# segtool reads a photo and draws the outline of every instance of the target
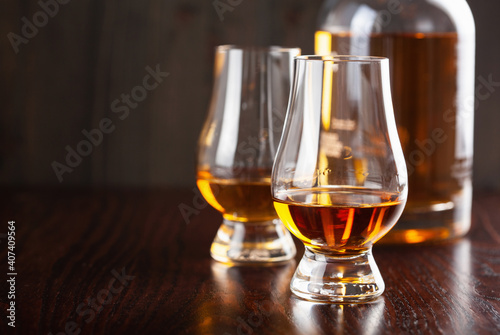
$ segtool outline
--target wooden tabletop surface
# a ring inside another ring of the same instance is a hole
[[[477,194],[474,201],[472,230],[466,238],[440,245],[395,247],[375,246],[374,255],[386,284],[386,290],[382,297],[368,305],[335,305],[310,303],[291,296],[288,284],[304,249],[297,241],[298,253],[296,260],[278,266],[262,267],[229,267],[211,260],[208,249],[221,221],[220,215],[204,203],[193,190],[119,190],[63,190],[55,191],[33,190],[3,190],[0,196],[0,272],[3,278],[0,285],[1,334],[324,334],[500,334],[500,194]],[[9,276],[8,256],[14,256],[15,276]],[[9,325],[12,321],[10,306],[15,302],[15,329]],[[7,232],[15,230],[15,240],[9,244]],[[8,247],[15,243],[14,254],[8,254]],[[14,288],[15,297],[9,296]]]

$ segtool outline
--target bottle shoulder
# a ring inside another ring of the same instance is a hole
[[[466,0],[326,0],[320,11],[318,25],[319,30],[335,33],[349,32],[374,33],[435,33],[456,32],[466,34],[475,34],[474,20]]]

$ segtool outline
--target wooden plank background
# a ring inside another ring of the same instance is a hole
[[[186,186],[194,184],[196,143],[207,109],[212,84],[213,50],[218,44],[244,44],[300,46],[304,54],[313,52],[313,36],[321,0],[242,0],[220,18],[212,0],[116,0],[108,1],[86,0],[61,0],[57,13],[38,29],[38,33],[25,44],[20,44],[17,55],[8,38],[9,33],[21,34],[23,16],[33,23],[33,16],[42,9],[36,0],[2,0],[0,8],[0,184],[5,185],[83,185]],[[480,103],[476,116],[475,186],[481,188],[500,188],[500,131],[500,89]],[[496,16],[500,9],[500,2],[487,0],[469,0],[477,22],[478,40],[477,74],[500,82],[500,46],[498,39],[500,28]],[[74,148],[85,138],[81,131],[97,128],[103,118],[110,118],[115,131],[103,135],[103,141],[70,172],[63,174],[61,184],[51,166],[54,161],[65,164],[66,146]],[[122,120],[111,109],[112,102],[142,84],[148,66],[169,73],[166,78]]]

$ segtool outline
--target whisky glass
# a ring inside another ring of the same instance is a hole
[[[227,263],[255,263],[259,264],[285,261],[295,257],[296,250],[291,236],[278,218],[271,199],[270,182],[272,167],[283,127],[293,72],[293,58],[301,53],[299,48],[218,46],[215,55],[214,84],[208,115],[201,133],[199,141],[197,172],[197,185],[206,201],[213,207],[222,213],[223,221],[211,246],[211,255],[215,260]]]
[[[396,127],[391,99],[388,58],[377,57],[334,56],[303,56],[295,58],[295,70],[292,90],[282,137],[274,165],[272,176],[272,195],[277,213],[287,228],[305,244],[305,253],[292,279],[290,286],[293,293],[302,298],[313,301],[341,303],[358,303],[374,299],[383,293],[385,286],[372,254],[372,245],[393,227],[402,213],[407,197],[407,170]]]

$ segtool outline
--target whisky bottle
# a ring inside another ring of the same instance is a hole
[[[315,54],[360,55],[382,56],[390,58],[391,86],[397,126],[407,165],[409,178],[409,194],[406,207],[399,222],[381,241],[393,243],[409,243],[432,242],[463,236],[468,232],[471,222],[474,98],[475,27],[471,12],[465,0],[338,0],[325,2],[321,10],[319,24],[315,37]]]

